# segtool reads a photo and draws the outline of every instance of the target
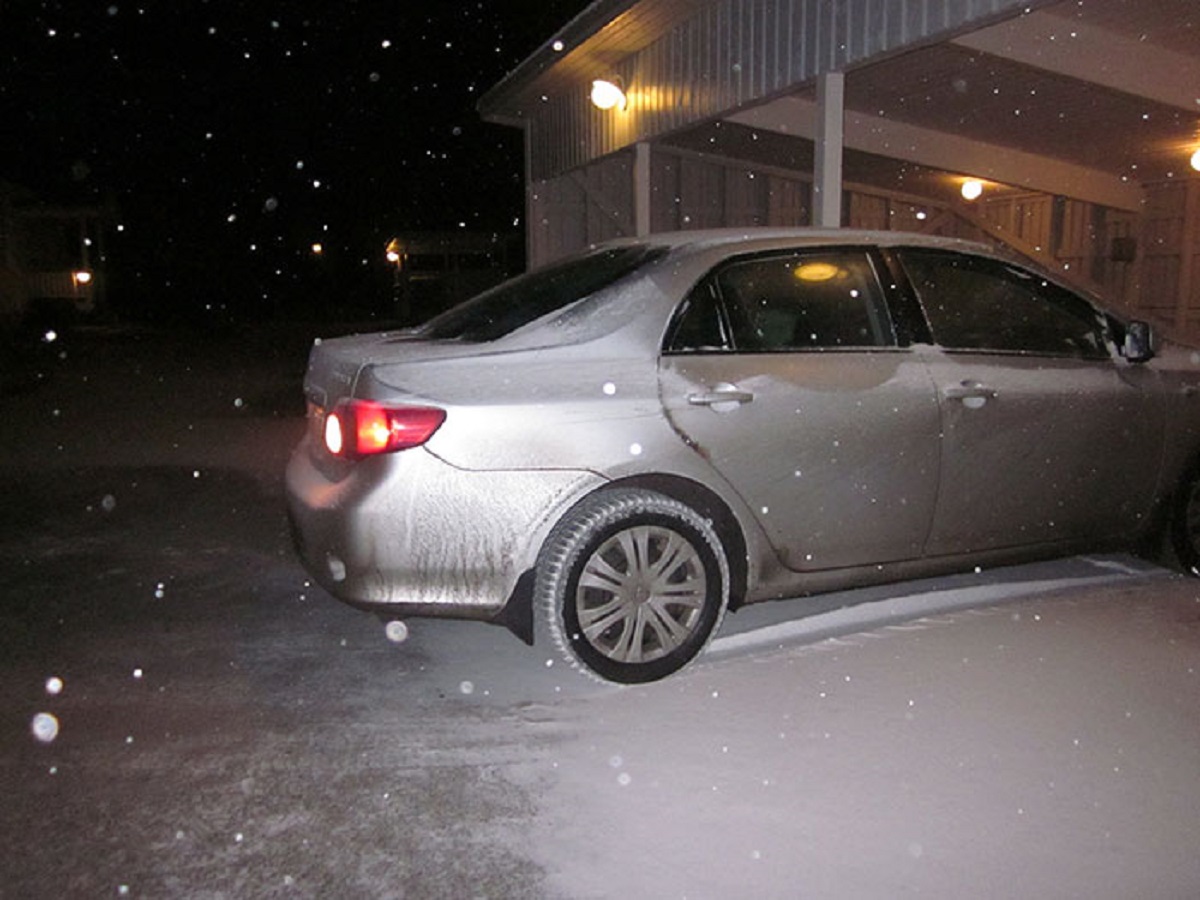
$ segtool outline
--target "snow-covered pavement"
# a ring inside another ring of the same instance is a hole
[[[901,619],[897,604],[885,603],[877,625],[857,606],[858,627],[843,623],[836,612],[795,624],[815,634],[774,649],[743,648],[707,661],[674,681],[581,701],[564,714],[575,726],[547,798],[539,856],[561,896],[792,897],[1014,897],[1067,898],[1194,897],[1200,890],[1200,606],[1194,584],[1168,575],[1129,575],[1098,585],[1062,586],[1047,594],[1021,570],[1008,570],[1009,584],[965,590],[977,603],[951,612],[923,613],[931,597],[915,596],[914,619]]]
[[[1200,583],[1125,555],[1086,557],[752,607],[730,616],[710,649],[695,665],[663,683],[620,689],[593,683],[498,628],[475,623],[413,621],[407,641],[391,643],[376,620],[336,603],[311,585],[289,551],[278,476],[299,426],[289,400],[304,359],[238,349],[97,338],[75,349],[46,386],[0,402],[17,433],[0,452],[0,834],[6,848],[0,896],[706,898],[1193,898],[1200,890]]]

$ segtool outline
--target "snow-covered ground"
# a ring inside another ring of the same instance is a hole
[[[979,605],[946,613],[922,612],[937,596],[912,596],[914,619],[898,619],[903,602],[892,604],[880,622],[849,623],[833,612],[806,622],[814,637],[789,639],[779,648],[743,646],[668,683],[587,699],[562,712],[573,732],[546,799],[538,856],[561,896],[750,897],[1194,897],[1200,893],[1200,607],[1192,583],[1153,573],[1044,592],[1020,570],[1008,573],[1016,582],[991,588],[963,588],[939,598],[952,608],[965,593]]]
[[[44,388],[0,400],[10,431],[0,456],[0,822],[5,849],[0,896],[387,897],[1190,898],[1200,896],[1200,583],[1127,556],[1086,557],[748,608],[727,618],[721,636],[695,665],[663,683],[620,689],[594,684],[498,628],[472,623],[413,621],[407,642],[389,643],[377,621],[338,604],[310,585],[290,554],[280,506],[279,471],[296,434],[302,346],[260,335],[255,353],[237,342],[207,347],[113,336],[67,347],[68,357]]]

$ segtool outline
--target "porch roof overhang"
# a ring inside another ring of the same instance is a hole
[[[1140,207],[1143,184],[1190,175],[1189,156],[1200,146],[1200,5],[1191,0],[1085,0],[897,0],[886,4],[859,0],[596,0],[480,100],[483,118],[528,129],[531,177],[548,178],[622,148],[726,121],[812,140],[818,115],[816,78],[830,72],[845,72],[845,148],[1128,210]],[[616,73],[624,78],[631,96],[628,111],[603,115],[586,100],[591,79]]]

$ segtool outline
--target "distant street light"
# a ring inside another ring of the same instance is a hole
[[[402,276],[402,271],[405,264],[405,250],[404,246],[399,238],[392,238],[386,246],[385,254],[387,262],[392,266],[392,290],[393,312],[402,321],[406,323],[411,312],[408,292]]]

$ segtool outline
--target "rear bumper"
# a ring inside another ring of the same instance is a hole
[[[343,465],[319,466],[307,436],[290,458],[286,476],[287,507],[296,546],[302,562],[318,583],[341,601],[385,615],[492,619],[500,615],[522,572],[532,568],[542,541],[560,512],[578,495],[603,481],[592,473],[576,471],[473,471],[454,468],[422,448]]]

